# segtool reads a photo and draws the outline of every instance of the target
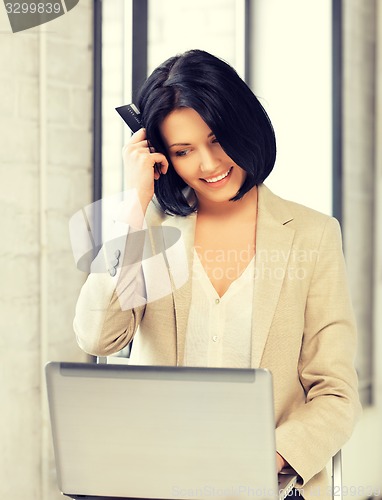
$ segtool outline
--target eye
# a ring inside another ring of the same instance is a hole
[[[175,156],[179,157],[183,157],[187,155],[190,151],[189,149],[184,149],[186,150],[180,150],[175,152]]]
[[[214,137],[211,142],[214,143],[219,143],[219,142],[216,137]]]

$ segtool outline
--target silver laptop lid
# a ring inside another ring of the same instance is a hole
[[[70,496],[86,495],[92,497],[180,499],[211,498],[227,499],[240,498],[279,498],[276,472],[272,380],[270,372],[262,369],[221,369],[66,363],[53,362],[46,365],[47,385],[59,490]]]

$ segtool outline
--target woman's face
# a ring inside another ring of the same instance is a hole
[[[246,172],[235,163],[223,150],[209,127],[195,110],[190,108],[181,108],[173,111],[163,121],[160,128],[171,161],[177,173],[195,192],[200,205],[204,202],[226,202],[235,196],[245,180]]]

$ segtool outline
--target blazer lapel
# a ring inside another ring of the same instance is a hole
[[[166,254],[172,283],[177,339],[177,352],[176,357],[178,366],[183,365],[186,331],[192,291],[192,278],[193,252],[196,218],[196,213],[186,217],[168,217],[163,223],[163,237],[165,241]],[[181,237],[177,244],[178,248],[171,249],[171,245],[166,240],[170,233],[165,230],[165,226],[179,229]]]
[[[286,224],[294,218],[286,211],[285,202],[271,193],[265,185],[260,185],[258,189],[258,207],[256,237],[255,274],[254,285],[252,331],[252,351],[251,364],[253,368],[259,367],[273,317],[276,309],[280,293],[286,274],[289,257],[291,252],[294,235],[294,230]]]

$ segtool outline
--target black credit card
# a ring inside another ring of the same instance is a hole
[[[141,115],[139,110],[135,104],[131,103],[132,104],[125,105],[115,108],[122,118],[132,131],[134,133],[138,131],[138,130],[142,128],[141,119]]]

